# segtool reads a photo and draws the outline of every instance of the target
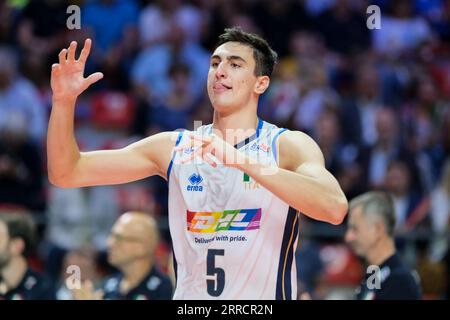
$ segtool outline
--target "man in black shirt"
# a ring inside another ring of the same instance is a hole
[[[44,275],[34,271],[28,266],[27,258],[32,249],[34,236],[34,225],[31,217],[24,213],[10,214],[4,213],[0,213],[0,300],[31,300],[42,299],[51,300],[55,299],[55,293],[53,283]]]
[[[122,291],[121,284],[124,278],[124,275],[120,273],[113,276],[107,279],[103,287],[104,299],[115,300],[167,300],[171,299],[173,289],[171,284],[169,278],[157,269],[153,267],[141,282],[135,287],[126,292],[127,291]]]
[[[417,274],[410,269],[396,252],[394,240],[395,216],[393,202],[391,196],[384,192],[368,192],[353,199],[350,203],[350,212],[348,222],[348,228],[345,236],[346,242],[350,245],[357,255],[365,259],[368,265],[367,274],[358,290],[356,298],[360,300],[398,300],[402,299],[415,300],[421,298],[421,291]]]
[[[117,268],[120,272],[106,279],[101,289],[95,292],[91,283],[85,283],[82,288],[73,290],[74,298],[80,300],[106,299],[121,300],[168,300],[172,298],[173,288],[172,282],[168,276],[159,271],[155,265],[154,256],[155,250],[159,239],[156,221],[150,216],[146,214],[138,212],[128,212],[123,214],[113,226],[108,242],[108,260],[111,265]]]

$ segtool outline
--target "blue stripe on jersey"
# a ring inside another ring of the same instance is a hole
[[[264,121],[259,118],[258,119],[258,125],[256,131],[256,138],[259,138],[261,130],[262,130],[263,125]]]
[[[170,162],[167,172],[167,182],[169,179],[171,170],[173,163],[174,158],[176,154],[175,151]],[[184,131],[180,131],[175,144],[175,147],[178,146],[182,138],[183,132]]]
[[[177,278],[178,278],[177,275],[177,262],[174,251],[172,251],[173,265],[175,276],[175,286],[176,288]]]
[[[291,300],[292,296],[291,273],[294,256],[294,245],[296,241],[298,233],[298,214],[296,210],[290,207],[287,215],[279,261],[277,280],[276,291],[276,300]]]
[[[281,128],[280,130],[275,136],[272,141],[272,149],[273,155],[277,164],[278,164],[278,158],[277,151],[276,142],[278,138],[283,132],[287,130],[286,128]]]
[[[259,118],[258,119],[258,123],[256,131],[256,133],[240,142],[234,145],[234,148],[238,149],[248,144],[259,137],[263,127],[264,121]]]

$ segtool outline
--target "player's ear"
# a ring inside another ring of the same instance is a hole
[[[270,78],[267,76],[258,76],[256,82],[254,91],[258,94],[263,94],[268,87],[270,82]]]

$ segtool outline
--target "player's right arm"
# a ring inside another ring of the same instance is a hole
[[[165,178],[167,168],[170,162],[173,147],[177,136],[177,132],[164,132],[148,137],[119,150],[103,150],[88,152],[80,152],[74,133],[74,111],[77,97],[92,84],[104,76],[100,73],[95,73],[86,78],[83,76],[85,64],[91,48],[91,40],[87,39],[78,60],[75,60],[76,42],[72,42],[68,50],[64,48],[59,55],[59,63],[52,66],[51,85],[53,94],[52,99],[53,104],[49,122],[47,141],[48,171],[50,183],[60,187],[77,187],[125,183],[141,179],[153,175],[159,175]]]

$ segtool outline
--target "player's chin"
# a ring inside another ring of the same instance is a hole
[[[211,99],[212,105],[214,109],[215,110],[219,112],[226,112],[232,110],[235,106],[235,104],[233,100],[225,98],[226,97],[216,97],[215,99]]]

